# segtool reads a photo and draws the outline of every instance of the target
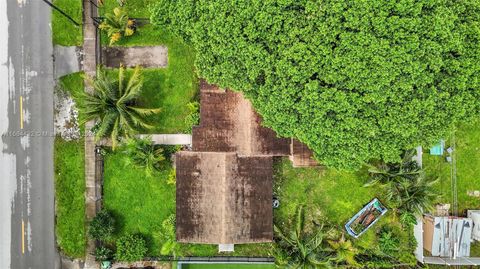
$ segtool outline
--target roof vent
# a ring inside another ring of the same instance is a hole
[[[224,252],[234,252],[234,244],[219,244],[218,247],[218,251],[219,253]]]

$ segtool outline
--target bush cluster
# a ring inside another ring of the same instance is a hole
[[[263,118],[263,124],[275,130],[279,136],[296,138],[305,143],[314,151],[316,158],[326,165],[344,169],[356,169],[373,158],[396,163],[402,151],[420,145],[429,146],[448,134],[452,125],[479,114],[480,73],[478,24],[480,20],[480,1],[451,1],[429,0],[412,1],[288,0],[252,0],[231,2],[218,0],[159,0],[152,8],[152,22],[172,30],[193,45],[197,52],[196,67],[202,77],[223,87],[243,91]]]
[[[123,261],[130,262],[142,260],[147,252],[147,248],[145,240],[141,235],[135,234],[126,234],[120,237],[114,242],[115,228],[115,219],[112,213],[106,210],[100,210],[89,224],[89,236],[93,239],[98,241],[98,244],[95,250],[94,254],[97,260],[109,260],[114,259],[118,261]]]

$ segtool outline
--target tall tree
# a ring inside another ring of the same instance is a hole
[[[428,146],[447,134],[454,124],[478,114],[480,106],[480,37],[479,33],[480,13],[480,1],[407,0],[397,1],[384,0],[368,1],[334,0],[159,0],[152,10],[152,23],[168,27],[193,45],[197,52],[196,65],[202,77],[221,86],[244,92],[262,116],[264,125],[273,129],[282,137],[294,137],[307,144],[315,153],[316,158],[326,165],[347,169],[355,169],[372,159],[382,159],[388,162],[398,161],[401,151],[420,145]]]
[[[401,219],[402,223],[411,223],[415,220],[404,220],[414,215],[421,214],[425,211],[432,209],[434,201],[438,196],[434,186],[439,179],[433,180],[427,177],[423,169],[419,167],[416,161],[412,160],[412,151],[408,151],[404,156],[402,162],[396,163],[380,163],[375,166],[371,166],[369,170],[370,176],[370,180],[364,186],[378,186],[385,191],[385,198],[390,206],[396,210],[402,215]]]
[[[83,121],[96,120],[94,131],[97,140],[106,137],[111,137],[113,148],[115,148],[120,137],[129,137],[141,130],[148,130],[155,127],[146,122],[147,117],[160,112],[160,109],[149,108],[145,108],[138,106],[143,84],[143,78],[140,67],[138,65],[128,77],[125,66],[121,66],[118,70],[118,75],[116,79],[108,76],[104,68],[100,67],[95,78],[86,76],[86,80],[93,88],[93,93],[83,93],[78,97],[82,100],[79,104],[79,109],[84,118]]]
[[[324,237],[327,235],[322,226],[316,226],[313,232],[308,232],[306,228],[305,215],[304,206],[298,206],[294,220],[295,220],[291,231],[283,231],[275,224],[274,229],[280,252],[277,261],[281,263],[285,259],[285,268],[298,269],[330,268],[331,262],[330,252],[324,250]]]

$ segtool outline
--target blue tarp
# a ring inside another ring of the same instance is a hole
[[[430,154],[436,156],[442,156],[444,151],[445,142],[446,141],[442,140],[440,142],[431,148],[430,149]]]

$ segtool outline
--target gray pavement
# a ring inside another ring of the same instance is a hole
[[[53,90],[54,86],[53,75],[53,49],[51,40],[50,17],[51,9],[41,0],[0,0],[0,58],[1,62],[0,73],[2,81],[0,88],[0,127],[2,146],[0,157],[0,226],[1,233],[0,250],[0,268],[21,269],[25,268],[38,269],[59,269],[59,257],[55,247],[54,224],[53,146]],[[9,133],[19,131],[30,134],[28,136]]]
[[[83,56],[83,53],[80,47],[72,46],[63,46],[55,45],[54,48],[54,78],[57,79],[65,75],[81,71],[82,67],[81,66],[81,60]]]
[[[118,68],[122,64],[128,67],[134,67],[138,65],[147,68],[166,68],[168,63],[168,50],[166,46],[137,46],[133,47],[104,47],[102,56],[103,58],[103,62],[107,67]]]

